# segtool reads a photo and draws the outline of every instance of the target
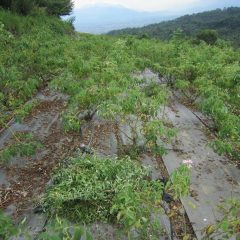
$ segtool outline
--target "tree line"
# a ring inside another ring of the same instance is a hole
[[[34,11],[43,12],[47,13],[47,14],[56,16],[69,15],[71,12],[73,8],[73,4],[72,0],[0,0],[0,7],[23,15],[27,15]]]
[[[216,37],[216,33],[207,31],[206,33],[205,29],[217,31],[220,38],[231,41],[235,46],[240,46],[240,7],[231,7],[229,8],[221,9],[217,9],[212,11],[208,11],[196,14],[186,15],[171,21],[167,21],[149,25],[139,28],[128,28],[120,30],[112,31],[108,34],[115,35],[136,35],[140,37],[149,38],[157,38],[163,40],[169,40],[177,29],[181,29],[184,36],[189,37],[198,37],[203,38],[210,33],[212,40],[209,41],[212,42]]]

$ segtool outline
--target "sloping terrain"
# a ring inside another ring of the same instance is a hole
[[[119,146],[132,147],[133,132],[127,125],[121,127],[120,135],[117,127],[111,122],[96,117],[82,129],[83,133],[65,134],[60,129],[61,125],[60,116],[66,105],[67,97],[59,93],[45,89],[35,96],[40,102],[22,124],[12,124],[9,129],[3,131],[0,138],[2,146],[10,141],[12,135],[18,131],[31,132],[33,136],[42,142],[44,146],[34,157],[26,158],[17,157],[13,158],[7,167],[2,166],[1,171],[2,184],[1,189],[1,207],[6,207],[6,213],[17,216],[25,215],[27,217],[28,227],[36,234],[44,228],[48,219],[35,211],[36,201],[43,192],[50,179],[51,172],[61,162],[78,151],[84,151],[83,144],[93,151],[86,154],[96,154],[103,158],[109,156],[115,157],[119,155]],[[207,146],[209,139],[206,128],[190,109],[181,104],[177,98],[173,97],[168,107],[159,109],[159,116],[168,119],[177,130],[177,137],[171,144],[167,144],[168,153],[161,159],[157,158],[149,152],[138,156],[144,166],[151,166],[151,178],[156,180],[166,178],[181,165],[184,160],[191,159],[193,163],[191,182],[191,196],[181,199],[183,206],[177,202],[169,204],[169,212],[173,208],[177,216],[171,218],[159,216],[167,234],[164,238],[182,239],[179,235],[191,223],[198,239],[202,239],[206,228],[217,223],[223,216],[216,206],[229,197],[238,197],[240,192],[239,180],[240,172],[229,160],[214,153],[212,149]],[[94,224],[90,228],[96,239],[104,236],[110,239],[118,239],[115,227],[100,224],[97,231]],[[153,78],[161,84],[162,79],[148,70],[140,74],[135,75],[151,82]],[[178,225],[182,220],[186,224]],[[142,138],[140,129],[139,137]],[[191,228],[187,232],[191,232]]]
[[[204,12],[196,14],[188,15],[183,16],[174,20],[153,24],[139,28],[128,28],[120,30],[112,31],[108,34],[113,35],[132,35],[143,36],[145,35],[154,38],[158,38],[162,40],[169,40],[172,36],[175,31],[182,28],[183,35],[189,37],[189,36],[194,37],[202,30],[207,29],[212,29],[217,30],[221,38],[226,40],[230,40],[234,45],[239,47],[239,34],[240,30],[239,28],[240,24],[239,19],[240,12],[240,8],[236,7],[232,8],[222,9],[224,10],[219,9],[212,11]]]
[[[0,11],[0,18],[5,24],[0,26],[0,36],[4,44],[0,51],[1,68],[0,85],[0,178],[1,182],[0,203],[0,238],[8,239],[14,234],[26,239],[25,234],[30,234],[30,239],[72,239],[81,237],[91,239],[89,232],[97,239],[204,239],[229,239],[239,234],[239,153],[240,145],[239,91],[240,87],[239,76],[239,51],[230,47],[226,44],[211,46],[205,44],[195,45],[185,40],[176,38],[168,42],[134,38],[118,38],[107,36],[96,36],[74,33],[69,23],[63,23],[57,18],[13,15],[9,12]],[[5,215],[11,216],[15,226]],[[11,27],[21,22],[16,30]]]
[[[192,191],[189,197],[182,199],[183,204],[198,238],[202,240],[205,234],[203,230],[209,226],[215,224],[224,217],[218,207],[224,199],[240,197],[240,170],[224,156],[221,156],[216,153],[208,146],[210,134],[209,134],[208,130],[192,111],[183,105],[175,98],[174,98],[169,108],[165,109],[166,116],[178,130],[176,141],[170,147],[170,151],[162,158],[170,174],[184,159],[190,159],[193,163],[191,183],[191,189]]]

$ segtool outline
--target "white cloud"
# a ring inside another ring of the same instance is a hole
[[[73,0],[75,4],[75,8],[79,8],[84,6],[87,5],[101,3],[115,4],[119,4],[129,8],[140,10],[151,11],[166,11],[164,10],[170,11],[168,10],[174,11],[178,11],[184,9],[185,9],[201,2],[201,0]]]

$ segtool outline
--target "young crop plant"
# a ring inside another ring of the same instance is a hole
[[[0,238],[4,240],[8,240],[9,239],[17,234],[17,230],[13,223],[13,221],[11,219],[4,215],[2,211],[0,211]]]
[[[29,115],[34,108],[35,107],[37,106],[38,102],[37,100],[33,100],[33,101],[28,102],[24,104],[21,108],[15,110],[14,114],[15,116],[15,120],[18,122],[22,122],[24,119],[25,118]]]
[[[173,172],[170,177],[170,181],[166,184],[166,187],[167,191],[171,193],[174,198],[175,199],[179,199],[185,196],[189,195],[189,189],[191,177],[191,172],[190,168],[192,167],[192,161],[190,160],[184,160],[180,167],[179,166],[178,171]]]
[[[57,217],[53,219],[47,224],[47,225],[44,232],[40,233],[37,239],[40,240],[63,240],[61,239],[68,240],[77,240],[81,239],[86,240],[93,240],[93,238],[91,234],[86,228],[86,227],[71,223],[65,220],[58,217]]]
[[[30,134],[26,134],[23,133],[19,134],[13,135],[15,141],[11,144],[7,146],[0,150],[0,162],[7,163],[11,160],[11,158],[17,155],[19,155],[22,157],[27,156],[31,156],[35,154],[38,149],[42,148],[42,144],[39,142],[33,139],[33,136]]]
[[[80,226],[76,225],[58,217],[55,218],[48,222],[48,223],[44,230],[38,234],[37,239],[40,240],[74,240],[76,239],[93,240],[91,233],[87,230],[85,226]],[[17,238],[24,239],[32,239],[33,235],[26,228],[24,220],[20,223],[17,228],[10,217],[4,215],[4,213],[0,212],[0,236],[2,240],[17,239]]]
[[[43,208],[52,216],[63,216],[74,222],[83,223],[87,224],[101,221],[119,225],[130,237],[134,230],[138,232],[146,228],[156,230],[156,222],[151,222],[151,217],[153,213],[162,213],[161,202],[164,189],[164,184],[160,181],[151,181],[148,176],[149,172],[148,168],[142,166],[138,163],[128,158],[119,159],[109,158],[100,159],[92,155],[87,156],[71,158],[67,167],[61,168],[53,177],[53,186],[48,188],[45,195],[42,200]],[[181,170],[177,175],[180,176],[184,172]],[[184,188],[188,187],[184,184]],[[173,185],[176,182],[172,181]],[[186,192],[183,191],[183,196]]]
[[[205,238],[203,238],[207,240],[209,239],[213,239],[217,238],[225,240],[229,239],[237,237],[235,238],[238,240],[240,239],[239,233],[240,235],[240,220],[239,216],[240,212],[239,213],[240,205],[240,200],[236,198],[226,199],[219,207],[219,211],[225,216],[215,225],[209,225],[205,230]]]
[[[234,159],[238,160],[240,151],[239,145],[240,141],[240,127],[239,108],[240,104],[239,91],[240,84],[239,77],[240,65],[239,50],[231,48],[228,44],[216,43],[213,47],[203,43],[199,45],[193,44],[189,41],[180,38],[174,39],[165,43],[152,40],[146,40],[142,41],[136,40],[131,40],[131,44],[130,51],[135,55],[138,60],[138,65],[143,68],[147,67],[153,69],[166,79],[171,79],[170,85],[177,91],[181,91],[183,96],[188,99],[190,103],[197,107],[214,120],[216,131],[218,138],[217,140],[223,144],[215,144],[215,149],[220,151],[221,153],[230,155]]]

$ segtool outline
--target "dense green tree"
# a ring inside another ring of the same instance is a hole
[[[30,0],[11,0],[11,9],[16,12],[24,15],[28,15],[32,10],[34,6],[34,1]]]
[[[208,44],[213,45],[215,44],[218,38],[218,32],[215,30],[208,29],[200,31],[197,35],[197,39],[205,42]]]
[[[0,6],[6,9],[9,9],[11,6],[11,2],[13,1],[9,0],[0,0]]]
[[[57,16],[67,15],[71,13],[73,6],[73,2],[70,0],[20,0],[0,0],[0,7],[11,10],[18,13],[25,15],[27,15],[35,8],[39,7],[45,9],[46,13]]]
[[[60,16],[65,15],[69,15],[71,12],[73,8],[73,2],[70,0],[38,0],[35,2],[39,5],[37,6],[43,7],[45,8],[48,14],[53,15]]]

